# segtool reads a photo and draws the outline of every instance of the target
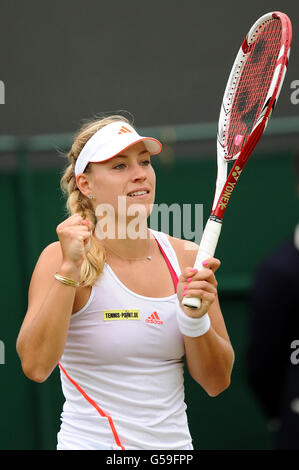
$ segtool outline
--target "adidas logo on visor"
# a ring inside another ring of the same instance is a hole
[[[124,126],[122,126],[119,131],[118,134],[131,133],[133,132]]]

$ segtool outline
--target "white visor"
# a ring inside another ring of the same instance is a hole
[[[87,142],[81,151],[76,161],[75,168],[75,175],[85,172],[84,171],[89,162],[103,162],[109,160],[135,143],[142,141],[151,155],[159,154],[162,149],[162,144],[157,140],[153,138],[140,136],[132,126],[125,122],[121,121],[117,121],[109,124],[97,131]]]

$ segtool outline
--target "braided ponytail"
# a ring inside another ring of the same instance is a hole
[[[124,116],[114,115],[100,119],[97,119],[86,122],[79,130],[75,136],[71,149],[67,155],[67,157],[70,162],[64,169],[60,182],[61,189],[66,198],[66,209],[69,216],[77,213],[91,222],[93,235],[90,238],[90,244],[81,268],[80,282],[85,286],[94,285],[96,281],[103,271],[104,264],[106,259],[106,253],[105,249],[98,241],[94,234],[96,219],[95,213],[90,199],[83,194],[81,192],[77,186],[74,170],[76,161],[82,149],[86,143],[92,136],[96,132],[103,127],[115,121],[121,120],[130,123]],[[87,165],[84,173],[88,173],[90,167]]]

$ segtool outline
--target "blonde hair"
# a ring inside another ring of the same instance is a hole
[[[66,197],[66,209],[68,216],[78,213],[85,219],[88,219],[92,224],[92,229],[93,233],[90,239],[90,246],[87,252],[81,268],[81,277],[80,279],[81,285],[88,286],[94,285],[99,276],[102,274],[104,265],[106,258],[106,253],[105,249],[98,241],[94,234],[96,219],[94,210],[90,199],[83,194],[81,192],[77,186],[74,170],[75,164],[79,154],[86,143],[97,131],[106,125],[116,121],[123,121],[130,123],[128,119],[120,115],[111,115],[106,117],[93,119],[85,122],[75,135],[71,149],[66,156],[70,163],[63,169],[60,181],[60,186],[63,193]],[[87,165],[85,172],[88,173],[90,170],[90,165]]]

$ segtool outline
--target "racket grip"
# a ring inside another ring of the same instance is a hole
[[[213,257],[215,252],[220,234],[221,233],[222,223],[209,219],[205,227],[201,241],[199,247],[198,253],[195,261],[194,268],[200,270],[205,268],[201,263],[208,258]],[[185,297],[182,302],[183,305],[192,308],[196,309],[200,308],[201,300],[197,297]]]

